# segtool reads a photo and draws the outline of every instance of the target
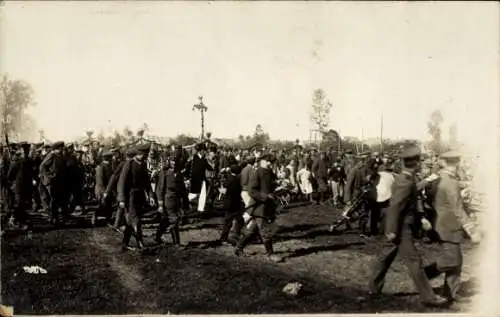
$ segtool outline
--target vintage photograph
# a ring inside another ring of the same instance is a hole
[[[499,14],[496,2],[374,2],[62,1],[3,1],[0,7],[0,134],[1,280],[0,315],[240,314],[465,313],[490,304],[481,299],[482,266],[499,254],[481,252],[489,236],[487,226],[496,216],[487,215],[487,187],[496,182],[497,155]],[[499,275],[489,275],[491,290]]]

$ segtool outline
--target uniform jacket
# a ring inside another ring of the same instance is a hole
[[[440,240],[450,242],[459,243],[463,241],[464,235],[464,228],[471,226],[473,222],[466,212],[465,213],[463,202],[460,193],[459,185],[457,179],[452,175],[444,171],[440,173],[440,178],[435,195],[434,204],[434,208],[436,213],[435,230],[439,236]]]
[[[251,212],[251,215],[255,217],[270,219],[274,219],[276,215],[276,205],[273,200],[268,198],[268,195],[273,193],[275,188],[275,182],[276,178],[273,172],[269,169],[259,167],[256,171],[252,174],[249,187],[249,194],[252,199],[257,203]]]
[[[9,187],[11,188],[14,194],[25,197],[29,197],[32,193],[34,176],[33,161],[29,158],[21,158],[14,161],[11,165],[9,169],[7,178],[8,178]]]
[[[182,208],[188,206],[182,206],[183,199],[183,195],[185,191],[184,179],[182,174],[169,169],[163,168],[159,174],[158,182],[156,188],[156,194],[159,200],[163,200],[165,208],[171,210],[178,210]]]
[[[412,226],[415,222],[417,215],[417,204],[418,192],[416,184],[415,176],[404,171],[403,173],[396,175],[392,187],[392,195],[390,205],[386,211],[386,225],[385,229],[386,233],[395,233],[398,237],[405,226]]]
[[[95,174],[96,176],[95,192],[97,197],[102,197],[102,196],[105,192],[113,174],[112,166],[110,162],[101,162],[96,168]]]
[[[230,173],[225,180],[226,194],[227,203],[229,211],[234,213],[242,210],[244,206],[244,203],[241,196],[242,188],[241,184],[240,179],[241,174],[237,175]]]
[[[121,171],[120,176],[118,180],[117,191],[117,198],[119,202],[128,202],[131,193],[136,193],[144,197],[147,192],[148,194],[152,192],[150,178],[145,161],[141,164],[138,163],[133,159],[126,161]]]
[[[326,159],[322,159],[318,157],[314,162],[312,168],[312,173],[314,174],[315,178],[322,179],[326,179],[328,176],[328,168],[327,164]]]
[[[250,181],[252,173],[253,175],[254,169],[251,165],[246,165],[242,170],[240,174],[240,182],[242,189],[242,191],[248,191],[249,189]]]
[[[113,194],[117,192],[117,188],[118,180],[120,176],[122,170],[125,163],[128,159],[127,160],[121,161],[116,167],[113,171],[113,173],[110,178],[107,184],[105,191],[108,195],[113,193]]]
[[[40,172],[40,177],[42,184],[46,186],[58,184],[64,186],[66,178],[64,177],[66,170],[66,164],[62,153],[49,152],[43,160],[39,168]]]

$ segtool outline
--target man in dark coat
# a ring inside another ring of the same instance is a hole
[[[120,174],[117,191],[118,195],[119,207],[126,210],[126,228],[124,232],[123,243],[123,250],[130,250],[134,248],[129,247],[130,239],[134,234],[138,248],[142,249],[144,246],[141,225],[141,218],[143,215],[149,199],[149,204],[153,205],[154,201],[150,178],[145,161],[149,151],[149,144],[137,146],[135,155],[133,159],[126,161]]]
[[[335,162],[329,171],[329,178],[331,182],[332,192],[332,199],[334,206],[337,206],[342,198],[343,194],[345,177],[346,177],[345,170],[342,165],[341,158],[337,157]]]
[[[238,164],[233,164],[230,168],[230,174],[225,178],[226,198],[226,209],[223,227],[219,241],[222,244],[228,244],[229,234],[234,220],[235,223],[235,240],[239,240],[242,228],[243,228],[244,224],[242,213],[245,206],[241,195],[242,191],[242,188],[240,180],[240,170]]]
[[[124,165],[128,160],[132,159],[135,154],[135,150],[129,149],[124,152],[125,159],[120,161],[114,169],[112,174],[110,178],[105,191],[103,195],[103,200],[109,200],[113,202],[117,196],[117,186],[120,175]],[[125,209],[118,206],[117,210],[115,215],[113,228],[118,231],[122,223],[124,213]]]
[[[480,234],[475,229],[474,222],[469,215],[465,212],[458,181],[457,176],[458,165],[460,161],[460,156],[458,152],[450,151],[441,156],[444,166],[440,174],[440,178],[434,200],[434,207],[436,212],[435,227],[435,232],[437,233],[440,250],[437,261],[426,267],[425,270],[428,278],[432,279],[444,273],[445,275],[445,281],[443,289],[444,295],[449,301],[459,301],[463,298],[459,297],[460,277],[463,263],[462,261],[463,257],[461,247],[465,237],[464,233],[468,234],[472,241],[476,243],[480,241]]]
[[[83,206],[83,198],[84,176],[84,168],[82,163],[78,160],[74,150],[74,146],[75,145],[71,144],[67,146],[65,153],[66,171],[66,180],[68,188],[68,200],[69,202],[71,197],[72,206],[74,206],[76,210],[81,210]]]
[[[245,246],[251,241],[254,235],[260,236],[265,248],[266,254],[270,260],[277,262],[282,260],[274,254],[272,238],[274,227],[274,222],[276,218],[276,199],[273,194],[276,186],[276,177],[270,168],[274,158],[268,154],[264,154],[259,158],[260,164],[259,168],[252,174],[249,187],[249,193],[251,197],[255,202],[249,211],[250,220],[247,227],[247,234],[240,239],[235,250],[235,255],[241,255]]]
[[[169,228],[173,244],[181,247],[179,227],[181,218],[181,212],[185,207],[182,205],[184,202],[183,196],[185,192],[185,187],[182,173],[176,168],[176,156],[172,156],[166,160],[165,165],[159,173],[158,183],[156,187],[156,195],[158,198],[158,211],[160,212],[161,216],[160,224],[156,232],[155,241],[160,244],[163,243],[162,236],[168,228]]]
[[[397,254],[400,254],[420,295],[420,299],[423,304],[432,306],[445,304],[448,301],[444,298],[435,294],[428,279],[424,271],[422,262],[413,242],[413,227],[417,218],[423,217],[417,213],[417,199],[418,193],[415,176],[416,172],[419,168],[420,152],[418,148],[410,148],[401,154],[404,165],[404,169],[402,173],[396,177],[392,187],[392,193],[391,202],[386,212],[385,230],[388,244],[386,249],[380,250],[379,255],[374,263],[371,279],[369,285],[371,295],[380,294],[384,285],[385,276]]]
[[[32,210],[32,201],[34,185],[33,186],[34,176],[33,162],[29,157],[29,144],[23,142],[19,151],[20,156],[11,164],[8,173],[8,183],[13,193],[13,199],[14,218],[22,229],[27,229],[27,225],[28,211]]]
[[[54,144],[51,152],[45,157],[40,166],[41,183],[46,187],[49,196],[51,215],[51,223],[58,225],[60,224],[59,213],[59,209],[61,209],[64,223],[70,217],[68,194],[68,190],[66,174],[67,167],[63,151],[64,149],[64,142],[61,141]]]
[[[211,170],[211,168],[205,157],[206,149],[205,144],[198,144],[196,147],[196,152],[193,157],[191,165],[190,190],[190,196],[199,198],[202,190],[203,184],[206,180],[206,174],[207,170]],[[202,209],[198,211],[203,211]]]
[[[107,187],[111,179],[113,172],[111,163],[111,159],[113,155],[110,151],[105,151],[102,155],[102,160],[96,168],[95,173],[95,193],[96,197],[100,203],[99,210],[100,215],[105,216],[109,225],[112,217],[112,206],[113,202],[110,196],[104,196]]]
[[[324,204],[324,196],[328,189],[328,164],[325,153],[321,152],[319,156],[315,160],[312,166],[312,173],[317,185],[318,197],[317,204]]]

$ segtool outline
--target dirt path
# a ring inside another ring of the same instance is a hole
[[[100,251],[102,255],[106,258],[109,266],[116,274],[120,282],[127,291],[128,293],[128,297],[133,301],[140,299],[140,306],[144,308],[141,312],[146,313],[155,312],[155,309],[158,307],[155,296],[143,296],[145,292],[151,291],[146,289],[143,283],[144,277],[137,268],[125,262],[123,258],[129,256],[120,250],[119,240],[117,236],[112,233],[108,228],[100,228],[95,230],[90,230],[89,237],[90,246]]]

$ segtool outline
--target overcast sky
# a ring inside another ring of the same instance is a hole
[[[127,125],[134,129],[147,121],[152,134],[172,136],[181,132],[198,135],[200,130],[199,113],[191,111],[198,95],[203,95],[208,109],[206,127],[214,136],[229,137],[251,133],[259,122],[275,138],[308,138],[310,104],[313,90],[322,87],[334,106],[330,125],[344,135],[360,136],[363,125],[365,137],[378,137],[380,133],[380,115],[384,113],[384,134],[388,137],[426,138],[426,121],[434,109],[440,109],[448,123],[457,122],[460,136],[464,141],[471,134],[495,126],[498,101],[498,11],[496,3],[364,3],[271,3],[261,2],[253,3],[95,2],[27,2],[15,1],[2,4],[0,70],[12,77],[26,79],[35,88],[37,105],[32,114],[49,139],[69,139],[83,135],[88,128],[107,133]]]

